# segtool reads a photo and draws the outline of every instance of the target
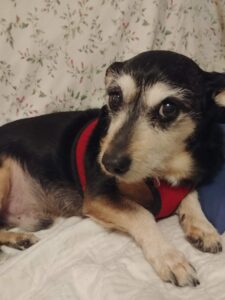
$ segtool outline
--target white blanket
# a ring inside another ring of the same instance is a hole
[[[38,232],[38,236],[42,239],[36,245],[22,252],[16,250],[12,251],[5,247],[4,249],[11,253],[12,257],[2,264],[0,268],[0,282],[1,300],[73,300],[150,300],[172,300],[185,299],[200,300],[225,299],[225,250],[220,254],[205,254],[193,248],[184,238],[175,216],[159,222],[159,226],[166,237],[179,249],[183,252],[196,269],[201,283],[197,288],[189,287],[181,288],[175,287],[168,283],[163,283],[154,272],[149,263],[145,260],[141,251],[131,238],[119,233],[106,230],[89,219],[72,218],[65,220],[61,220],[49,230]],[[223,245],[225,248],[225,236],[223,236]]]

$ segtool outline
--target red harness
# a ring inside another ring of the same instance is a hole
[[[179,186],[173,187],[164,181],[160,181],[154,184],[160,196],[161,206],[160,210],[155,216],[156,219],[160,219],[168,216],[172,214],[176,209],[180,203],[191,190],[193,188],[186,186],[185,187]],[[82,131],[76,143],[75,150],[75,155],[76,169],[82,190],[84,193],[86,185],[86,179],[85,164],[84,164],[87,145],[90,137],[93,131],[97,124],[98,120],[99,119],[95,119],[85,127]]]

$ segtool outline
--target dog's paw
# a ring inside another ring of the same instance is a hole
[[[215,253],[221,252],[222,250],[221,238],[217,232],[213,229],[206,226],[204,227],[197,227],[193,225],[191,225],[186,235],[187,240],[196,248],[204,252]]]
[[[221,238],[217,231],[215,229],[208,221],[204,220],[200,220],[194,219],[190,217],[191,218],[186,218],[183,222],[183,227],[187,240],[196,248],[204,252],[215,253],[221,252],[222,250]]]
[[[26,249],[37,243],[40,240],[33,234],[27,233],[23,233],[21,237],[20,235],[20,238],[16,241],[16,245],[17,249],[22,250]]]
[[[156,258],[152,261],[153,266],[160,277],[163,281],[172,283],[173,284],[180,287],[187,286],[194,286],[194,287],[200,284],[199,280],[198,280],[196,272],[194,268],[186,259],[184,255],[180,252],[174,249],[171,249],[164,254]]]
[[[23,250],[28,248],[38,242],[39,240],[34,234],[30,233],[11,232],[10,232],[11,236],[10,235],[10,239],[6,245],[8,246],[19,250]]]

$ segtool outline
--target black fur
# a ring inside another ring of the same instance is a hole
[[[74,185],[73,175],[71,169],[70,157],[72,145],[76,136],[85,123],[98,116],[100,110],[88,110],[84,112],[69,112],[55,113],[16,121],[0,127],[0,151],[1,155],[5,155],[14,158],[27,168],[32,177],[40,181],[42,185],[45,185],[52,182],[65,182]]]

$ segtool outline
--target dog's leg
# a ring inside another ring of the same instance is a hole
[[[34,244],[38,241],[38,238],[34,235],[30,233],[15,232],[11,232],[4,230],[0,230],[0,246],[4,245],[12,247],[18,249],[22,250],[29,247]],[[7,160],[2,163],[2,164],[0,168],[0,211],[3,210],[7,203],[10,187],[10,167],[7,161]]]
[[[136,203],[126,199],[119,203],[112,203],[106,198],[101,197],[93,198],[87,197],[84,201],[83,213],[106,227],[113,228],[130,234],[135,240],[140,247],[141,247],[146,258],[151,264],[162,280],[173,283],[178,286],[184,286],[189,285],[196,286],[199,282],[196,276],[196,272],[186,259],[182,253],[177,250],[165,240],[158,228],[154,218],[145,208]]]
[[[1,211],[4,207],[4,205],[7,200],[8,194],[9,194],[10,186],[10,172],[9,168],[6,163],[2,162],[4,163],[1,162],[2,164],[0,168],[0,209]]]
[[[186,236],[187,240],[189,240],[191,244],[200,250],[207,252],[216,253],[222,251],[221,239],[217,231],[207,219],[203,213],[198,200],[198,195],[196,191],[194,191],[187,196],[181,203],[177,211],[177,212],[181,226],[183,229]]]

